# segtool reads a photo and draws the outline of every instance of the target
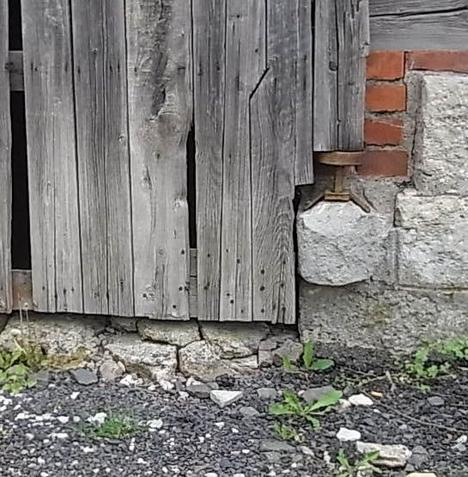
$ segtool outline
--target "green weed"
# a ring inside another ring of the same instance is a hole
[[[377,474],[381,474],[382,472],[379,468],[375,466],[375,463],[379,457],[379,451],[370,452],[352,462],[341,448],[336,458],[339,465],[337,473],[337,477],[359,477],[365,475],[371,476]]]
[[[334,361],[330,359],[318,358],[315,355],[315,351],[313,342],[309,340],[303,344],[303,350],[302,354],[299,368],[295,365],[293,361],[290,357],[286,356],[282,357],[282,366],[285,370],[294,372],[303,370],[311,372],[317,372],[324,371],[334,366]]]
[[[338,403],[342,396],[342,392],[334,390],[330,392],[317,401],[311,403],[307,403],[295,393],[289,390],[283,391],[283,401],[280,403],[275,403],[271,404],[269,410],[270,414],[279,417],[287,418],[293,421],[305,421],[315,429],[320,427],[319,417],[322,416]]]
[[[89,436],[94,438],[121,439],[135,435],[140,430],[140,426],[138,424],[132,417],[117,413],[106,416],[102,423],[92,423],[85,426],[84,433]]]
[[[276,422],[274,426],[274,430],[276,435],[282,440],[289,441],[293,441],[297,443],[301,443],[304,442],[304,435],[296,430],[292,425],[288,425],[280,422]]]
[[[45,362],[45,355],[39,347],[27,344],[21,344],[17,341],[15,349],[11,350],[4,350],[0,351],[0,388],[4,391],[12,394],[16,394],[35,385],[34,373],[43,367]]]

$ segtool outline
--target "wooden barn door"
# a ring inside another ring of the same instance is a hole
[[[196,315],[200,320],[295,322],[294,194],[296,186],[313,183],[313,150],[355,149],[362,147],[362,112],[364,63],[362,39],[366,34],[367,0],[92,0],[22,0],[24,77],[30,194],[33,300],[36,311],[151,317],[157,319],[187,319]],[[193,166],[196,228],[196,250],[189,249],[188,164]],[[8,176],[8,127],[1,127],[0,159],[1,179]],[[8,271],[8,230],[3,229],[0,239],[0,285]],[[189,157],[187,143],[191,127],[195,132],[195,158]],[[6,88],[0,88],[0,121],[5,122]],[[8,214],[8,193],[1,191],[0,214]],[[7,288],[0,288],[0,300],[8,304]],[[6,55],[5,43],[0,41],[0,60]],[[7,80],[0,71],[0,87]],[[0,34],[4,37],[5,25],[0,25]],[[196,267],[189,264],[196,255]]]
[[[33,297],[35,311],[68,312],[125,316],[147,316],[166,319],[189,319],[189,257],[185,146],[192,116],[190,53],[190,3],[185,0],[158,1],[138,0],[22,0],[24,68],[30,199]]]

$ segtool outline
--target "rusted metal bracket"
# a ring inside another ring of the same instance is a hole
[[[351,201],[355,203],[367,213],[371,212],[371,207],[365,198],[360,196],[344,187],[345,169],[348,167],[355,167],[361,165],[362,152],[355,152],[336,151],[332,152],[325,152],[317,154],[319,163],[330,166],[335,167],[334,186],[333,190],[327,190],[324,192],[319,192],[305,203],[304,210],[310,209],[321,200],[339,202],[346,202]]]

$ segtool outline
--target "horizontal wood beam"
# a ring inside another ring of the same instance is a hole
[[[23,51],[9,51],[9,61],[7,67],[10,73],[10,87],[11,91],[24,91],[23,65]]]
[[[370,10],[371,48],[375,50],[468,50],[468,0],[446,0],[442,2],[438,0],[370,0]]]

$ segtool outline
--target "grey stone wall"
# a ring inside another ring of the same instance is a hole
[[[407,351],[414,348],[421,342],[468,334],[468,75],[416,73],[409,80],[420,102],[412,107],[415,116],[410,120],[415,129],[411,182],[353,179],[352,187],[366,197],[374,208],[367,217],[346,204],[322,205],[298,215],[297,225],[300,274],[305,279],[300,282],[299,326],[302,339],[312,339],[323,342],[338,342],[353,346],[382,347],[397,351]]]

